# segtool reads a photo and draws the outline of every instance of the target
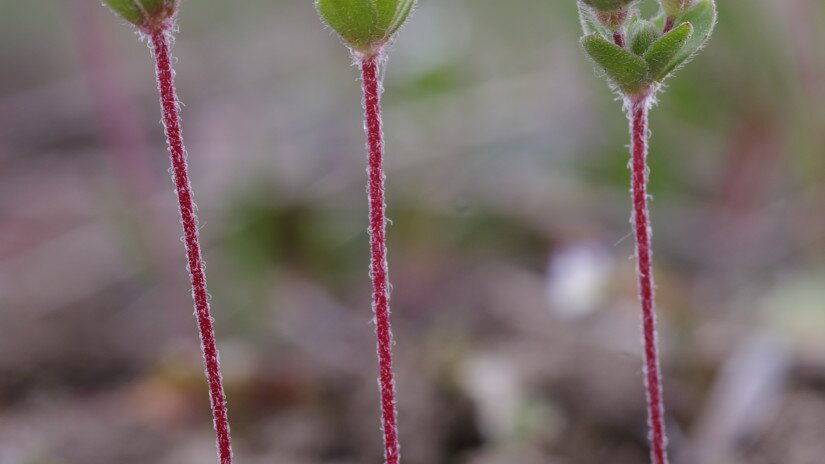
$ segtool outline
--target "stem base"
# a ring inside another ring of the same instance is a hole
[[[631,163],[632,175],[633,222],[635,230],[639,292],[642,308],[642,321],[645,367],[645,383],[651,446],[651,456],[653,464],[667,464],[666,443],[666,435],[664,419],[664,407],[662,395],[662,386],[657,339],[656,316],[654,306],[654,289],[652,269],[652,251],[647,189],[648,177],[647,159],[648,151],[648,109],[650,105],[650,96],[631,101],[629,109],[632,141],[632,158]]]
[[[365,127],[368,139],[368,185],[370,217],[371,276],[373,283],[373,309],[375,313],[377,344],[380,374],[379,379],[381,397],[382,427],[384,436],[385,460],[387,464],[399,464],[399,446],[397,424],[396,397],[392,355],[393,338],[390,325],[389,288],[386,239],[385,192],[383,163],[384,153],[380,100],[381,86],[379,71],[380,54],[361,59],[362,81],[366,122]]]
[[[170,33],[168,29],[153,31],[150,36],[153,55],[155,61],[163,118],[171,159],[173,175],[182,222],[196,316],[204,358],[216,433],[220,464],[231,464],[232,458],[230,435],[225,396],[223,388],[212,318],[210,312],[204,266],[199,239],[198,224],[189,177],[174,81],[174,73],[171,62],[170,43]]]

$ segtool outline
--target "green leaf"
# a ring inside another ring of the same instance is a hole
[[[683,49],[686,43],[691,37],[694,29],[690,23],[684,23],[672,30],[650,46],[650,47],[644,55],[644,59],[648,64],[651,77],[655,80],[661,82],[668,74],[667,70],[676,57]]]
[[[135,2],[131,0],[104,0],[104,3],[111,8],[114,12],[118,14],[128,21],[134,24],[140,24],[143,20],[143,14],[141,10]]]
[[[582,39],[582,44],[585,50],[591,58],[608,76],[618,88],[627,93],[636,93],[649,83],[647,63],[641,58],[595,34],[591,34]]]
[[[691,59],[704,47],[713,31],[717,18],[717,12],[714,0],[699,0],[697,4],[676,20],[676,24],[690,23],[693,28],[693,32],[682,48],[676,55],[666,68],[661,75],[665,76],[671,73],[677,68],[685,64]]]
[[[353,49],[363,53],[370,53],[388,42],[404,23],[410,14],[417,0],[316,0],[316,7],[323,21],[339,34],[345,43]]]
[[[651,45],[661,37],[660,29],[649,21],[643,20],[634,20],[628,28],[628,34],[630,49],[633,53],[640,56],[644,55]]]

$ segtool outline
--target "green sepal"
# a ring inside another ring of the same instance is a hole
[[[651,78],[656,81],[660,82],[664,80],[673,68],[672,65],[677,55],[684,49],[685,45],[693,33],[693,26],[689,23],[683,23],[653,43],[644,55],[644,59],[648,65]]]
[[[376,4],[378,12],[379,24],[379,29],[385,30],[385,34],[388,38],[395,34],[406,21],[411,13],[416,3],[416,0],[376,0]]]
[[[164,21],[174,15],[178,5],[178,0],[102,0],[106,5],[116,13],[131,23],[141,28],[150,28],[161,25]]]
[[[316,0],[315,5],[323,21],[333,29],[349,47],[358,52],[367,54],[372,53],[388,42],[406,21],[415,5],[416,0]]]
[[[582,45],[589,56],[607,75],[616,86],[625,93],[636,93],[646,87],[650,82],[648,75],[648,65],[642,58],[606,40],[598,34],[592,34],[582,38]]]
[[[685,23],[692,25],[693,31],[679,52],[675,55],[670,63],[663,71],[661,75],[665,76],[672,73],[676,69],[689,61],[704,47],[712,33],[716,23],[717,17],[717,13],[714,0],[699,0],[694,6],[683,15],[676,20],[675,24],[679,25]]]
[[[631,22],[627,35],[629,40],[630,50],[635,54],[641,56],[649,49],[651,45],[661,37],[661,33],[659,28],[649,21],[638,19]]]

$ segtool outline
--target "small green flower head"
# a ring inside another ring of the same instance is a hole
[[[116,13],[145,32],[150,32],[167,27],[177,11],[179,0],[102,0],[108,6]]]
[[[619,30],[627,21],[631,15],[632,8],[634,7],[638,0],[581,0],[580,7],[582,3],[589,9],[588,14],[603,26],[612,31]]]
[[[632,13],[625,26],[621,27],[618,32],[627,36],[626,46],[622,47],[613,42],[614,30],[605,25],[596,23],[582,11],[582,23],[585,33],[582,44],[589,57],[605,74],[612,85],[625,95],[631,97],[651,94],[670,76],[699,52],[707,42],[715,25],[717,16],[715,0],[676,0],[671,3],[678,3],[680,8],[687,8],[672,16],[664,9],[669,0],[663,0],[663,10],[650,21],[639,17],[637,12]],[[674,19],[674,26],[668,33],[663,33],[665,21],[668,16]],[[592,3],[613,4],[610,0],[579,0]]]
[[[597,10],[606,12],[610,11],[614,11],[627,8],[631,4],[638,0],[582,0],[585,4]]]
[[[315,6],[323,21],[336,32],[353,52],[366,56],[373,55],[377,53],[390,41],[407,19],[415,6],[417,0],[315,0]]]

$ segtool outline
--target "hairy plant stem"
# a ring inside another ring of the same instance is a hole
[[[613,39],[615,44],[621,48],[625,48],[625,37],[623,32],[619,31],[613,33]]]
[[[380,375],[379,379],[380,389],[385,458],[386,464],[399,464],[399,448],[397,424],[396,397],[392,355],[393,338],[390,324],[389,291],[386,236],[385,192],[383,164],[384,150],[380,103],[381,85],[379,69],[381,58],[380,52],[361,59],[363,99],[366,121],[365,127],[368,139],[368,180],[371,262],[370,272],[373,285],[373,300],[372,305],[375,316]]]
[[[647,157],[648,151],[648,112],[651,97],[647,96],[629,100],[629,115],[632,140],[631,146],[632,154],[631,166],[632,176],[633,221],[635,230],[637,259],[638,282],[642,311],[646,396],[651,445],[651,456],[653,464],[666,464],[667,460],[662,385],[657,340],[656,316],[654,306],[654,288],[652,270],[651,228],[649,218],[647,187],[648,177]]]
[[[666,34],[672,30],[675,25],[675,23],[676,17],[672,16],[668,16],[666,19],[665,26],[664,24],[663,34]]]
[[[232,454],[225,396],[224,394],[212,318],[210,312],[204,267],[199,241],[198,224],[188,172],[185,149],[183,143],[178,104],[174,83],[174,73],[171,62],[170,46],[171,38],[171,26],[151,31],[150,36],[152,52],[155,61],[163,118],[172,165],[173,177],[176,188],[183,228],[196,315],[204,358],[217,439],[217,446],[221,464],[231,464]]]

